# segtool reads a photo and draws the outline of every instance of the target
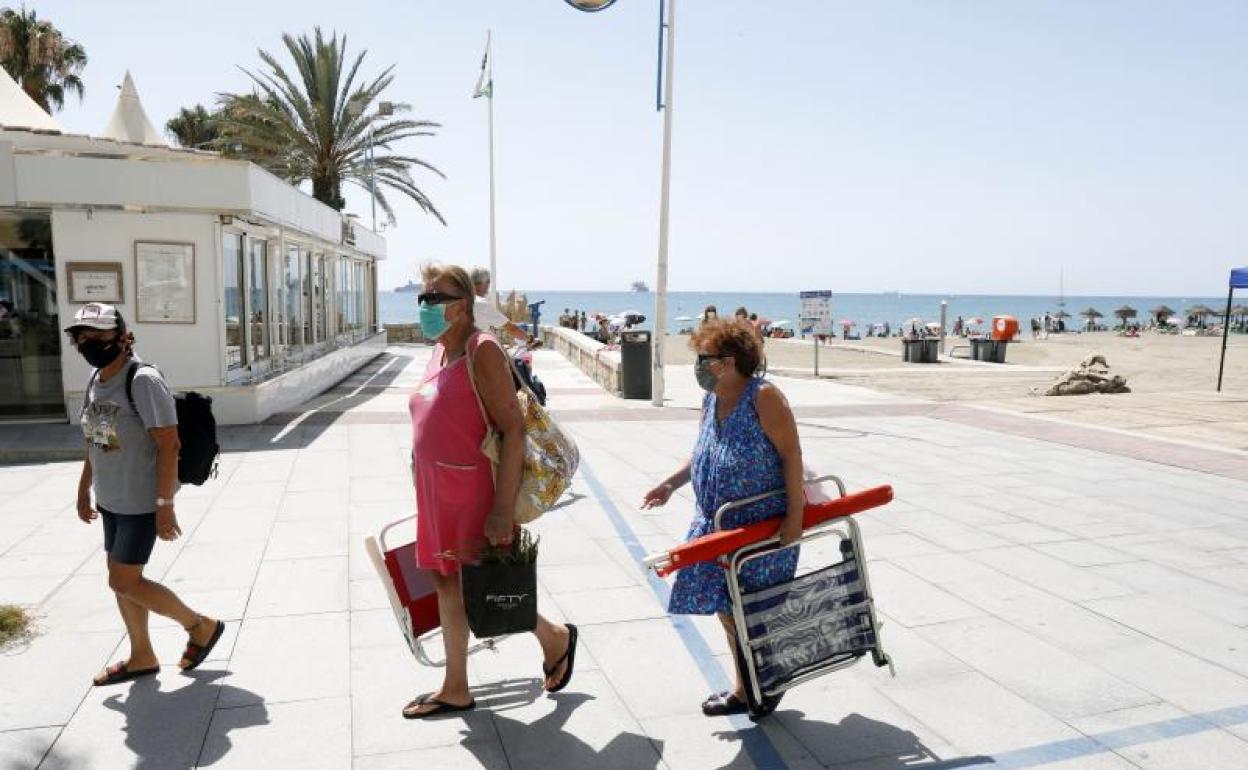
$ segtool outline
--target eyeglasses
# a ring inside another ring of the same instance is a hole
[[[697,354],[697,362],[699,365],[703,365],[711,361],[724,359],[729,356],[721,354]]]
[[[437,292],[426,292],[418,295],[417,299],[418,305],[434,305],[445,304],[452,301],[463,299],[459,296]]]

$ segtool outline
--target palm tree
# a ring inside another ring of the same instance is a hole
[[[46,112],[63,109],[66,94],[75,94],[82,100],[84,88],[80,75],[87,62],[87,56],[82,46],[67,39],[51,23],[39,20],[33,10],[6,8],[0,11],[0,64],[25,92]]]
[[[220,134],[217,124],[217,115],[209,112],[201,105],[197,104],[194,108],[181,108],[178,114],[166,123],[166,131],[176,139],[180,146],[187,148],[202,149],[214,146]]]
[[[262,50],[258,53],[267,70],[258,74],[244,69],[257,90],[251,94],[220,94],[219,145],[255,162],[294,184],[310,180],[315,198],[341,211],[345,204],[341,188],[347,182],[369,190],[372,170],[377,182],[376,199],[391,225],[395,222],[394,211],[384,189],[395,190],[412,199],[422,210],[445,224],[444,218],[413,179],[412,168],[419,167],[445,178],[441,171],[418,157],[391,153],[391,145],[408,138],[432,136],[439,123],[390,117],[371,108],[393,80],[392,65],[370,82],[356,82],[366,52],[361,52],[347,65],[346,40],[335,33],[327,39],[318,26],[313,36],[284,34],[282,40],[297,69],[293,78],[272,54]],[[391,115],[410,111],[410,104],[389,104]],[[368,164],[370,140],[374,148],[374,170]]]

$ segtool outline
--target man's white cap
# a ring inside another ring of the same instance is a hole
[[[74,322],[64,330],[68,332],[78,328],[89,328],[99,330],[113,330],[118,328],[120,316],[114,305],[101,303],[87,303],[78,310],[75,316]]]

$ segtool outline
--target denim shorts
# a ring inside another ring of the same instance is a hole
[[[101,516],[104,532],[104,549],[115,563],[130,565],[144,565],[148,562],[157,537],[155,518],[155,513],[139,514],[115,514],[97,506]]]

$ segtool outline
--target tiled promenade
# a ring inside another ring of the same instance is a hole
[[[727,647],[714,620],[669,618],[660,599],[667,587],[638,568],[637,555],[670,545],[683,535],[692,507],[687,492],[659,511],[638,512],[639,496],[689,452],[695,434],[698,399],[690,368],[670,370],[672,405],[663,410],[610,398],[551,353],[539,354],[538,370],[583,452],[583,465],[570,504],[540,520],[542,611],[583,628],[573,683],[556,697],[540,692],[540,653],[532,638],[513,638],[471,660],[478,711],[433,722],[405,722],[398,711],[411,697],[437,687],[439,671],[418,666],[406,649],[361,544],[364,537],[412,510],[405,403],[429,353],[424,347],[399,348],[308,406],[311,411],[228,432],[221,478],[178,495],[184,539],[158,546],[149,572],[230,625],[212,660],[190,677],[175,669],[183,632],[163,620],[154,638],[167,665],[158,677],[130,685],[94,690],[89,677],[125,650],[120,621],[105,583],[98,527],[78,523],[73,511],[77,462],[0,467],[0,600],[35,606],[39,632],[27,643],[0,653],[0,768],[367,768],[591,770],[670,768],[1042,768],[1046,770],[1248,768],[1248,456],[959,406],[942,407],[826,382],[778,380],[795,406],[809,465],[844,476],[851,489],[888,482],[898,491],[893,505],[861,517],[887,644],[897,664],[897,678],[864,664],[799,687],[764,724],[701,717],[699,702],[728,679]]]

